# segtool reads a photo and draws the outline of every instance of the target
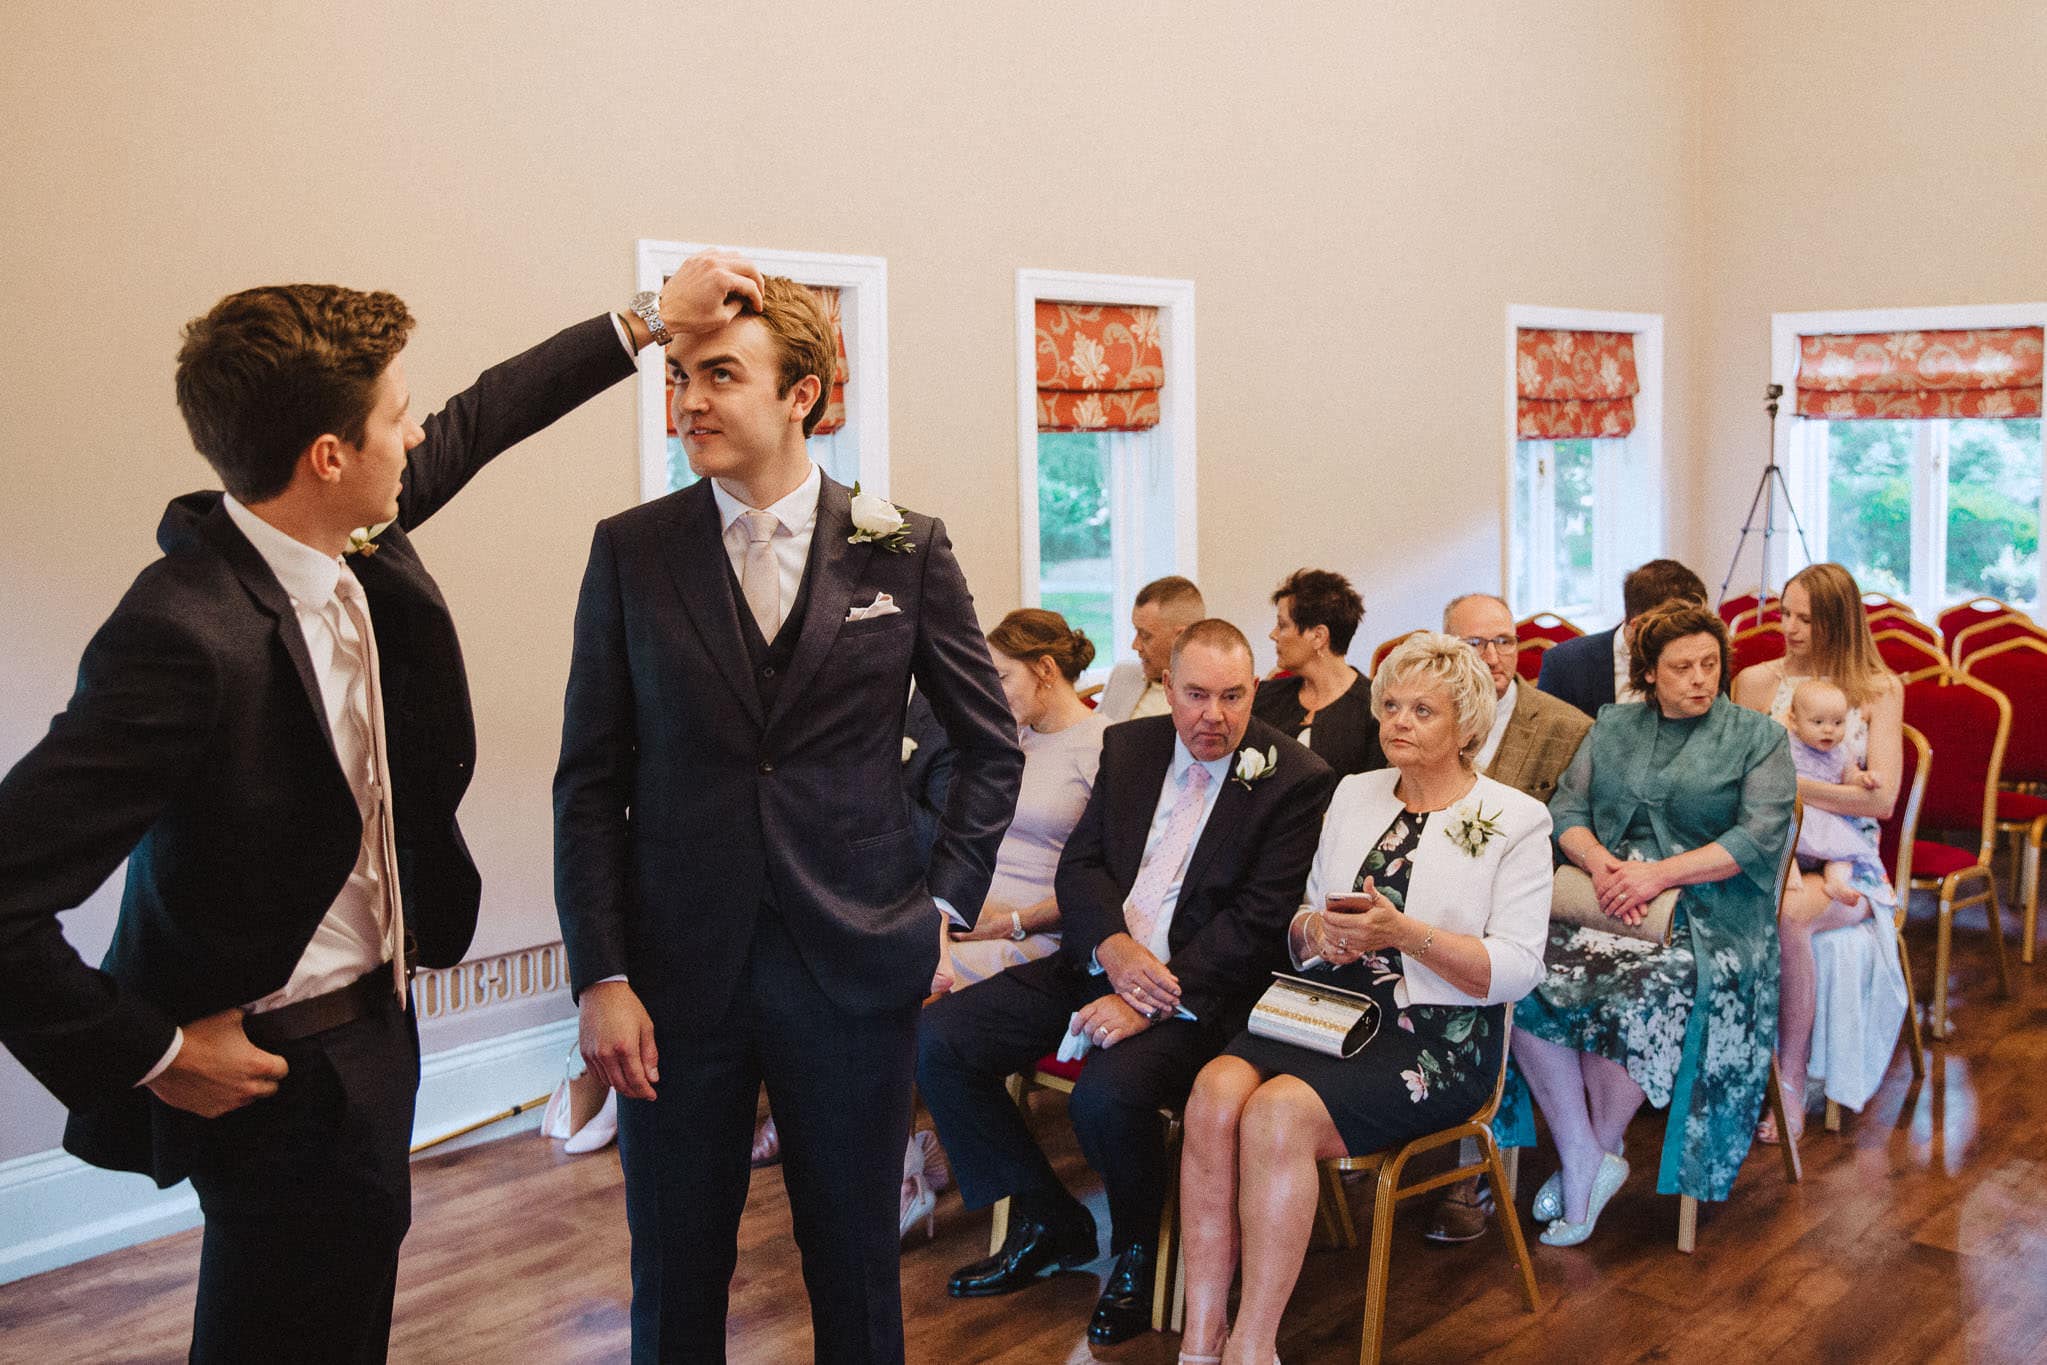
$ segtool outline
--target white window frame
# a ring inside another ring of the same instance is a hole
[[[1158,308],[1164,375],[1159,424],[1149,433],[1157,461],[1141,480],[1133,477],[1135,433],[1117,433],[1111,444],[1111,488],[1113,656],[1131,648],[1129,617],[1137,591],[1148,581],[1172,573],[1198,580],[1195,324],[1195,286],[1192,280],[1023,268],[1016,275],[1017,370],[1021,601],[1026,606],[1040,605],[1040,556],[1038,498],[1036,307],[1040,300]],[[1172,526],[1170,541],[1163,544],[1153,532],[1160,523]]]
[[[1654,528],[1650,554],[1624,554],[1616,517],[1599,516],[1596,510],[1613,502],[1614,455],[1601,457],[1595,469],[1593,571],[1599,597],[1591,620],[1576,624],[1603,627],[1621,620],[1621,580],[1636,564],[1663,555],[1667,537],[1663,514],[1665,478],[1663,455],[1664,367],[1664,323],[1662,314],[1617,312],[1528,305],[1508,305],[1505,341],[1505,460],[1500,572],[1501,592],[1512,591],[1517,550],[1514,529],[1515,480],[1518,448],[1518,331],[1525,329],[1622,332],[1633,334],[1639,390],[1634,399],[1635,430],[1618,447],[1620,458],[1645,464],[1653,505],[1640,510]],[[1532,519],[1539,550],[1554,536],[1554,473],[1536,491],[1538,509],[1549,515]],[[1555,548],[1547,543],[1547,558],[1534,559],[1538,582],[1545,573],[1553,585]],[[1549,601],[1514,602],[1514,610],[1524,614],[1552,609]]]
[[[831,439],[847,439],[855,446],[859,482],[865,490],[889,497],[887,269],[886,258],[757,248],[720,248],[750,258],[766,274],[783,275],[801,284],[837,288],[851,380],[846,386],[847,425]],[[669,493],[664,360],[659,348],[648,346],[638,355],[641,498],[643,502]],[[640,238],[636,244],[636,287],[654,291],[688,257],[711,247],[706,244]]]
[[[1877,332],[2047,327],[2047,303],[2010,304],[1778,313],[1772,315],[1771,376],[1785,391],[1772,456],[1783,469],[1815,560],[1828,559],[1826,451],[1828,422],[1796,416],[1796,384],[1801,336]],[[1910,581],[1905,598],[1928,621],[1945,607],[1947,431],[1945,422],[1917,422],[1913,456]],[[1809,562],[1796,534],[1788,533],[1772,547],[1772,580],[1781,583]],[[2047,422],[2043,422],[2043,523],[2047,526]],[[2036,602],[2047,603],[2047,553],[2042,554]]]

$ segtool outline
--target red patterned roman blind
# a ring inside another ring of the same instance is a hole
[[[1517,438],[1522,439],[1562,439],[1626,437],[1635,425],[1634,398],[1640,389],[1632,333],[1518,328],[1517,333]]]
[[[1797,411],[1800,416],[1832,420],[2037,417],[2042,413],[2043,331],[2042,327],[1802,335],[1797,383]]]
[[[1114,306],[1042,300],[1036,304],[1037,424],[1039,432],[1148,430],[1159,423],[1164,371],[1157,308],[1141,306]]]
[[[843,428],[846,422],[845,387],[850,376],[841,313],[840,291],[833,286],[806,286],[823,304],[831,322],[836,348],[836,371],[829,403],[813,434],[831,434]],[[674,423],[672,382],[664,387],[664,410],[666,414],[667,434],[671,437],[678,435]]]

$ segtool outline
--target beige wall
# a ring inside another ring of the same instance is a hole
[[[0,415],[11,514],[0,542],[0,637],[9,642],[0,762],[27,750],[68,691],[78,650],[143,562],[163,502],[211,478],[189,449],[169,397],[177,327],[226,290],[305,277],[398,290],[423,320],[407,359],[416,394],[430,404],[510,349],[626,298],[640,235],[882,255],[889,259],[894,496],[947,518],[986,620],[1017,603],[1012,276],[1019,265],[1185,277],[1198,281],[1202,579],[1213,605],[1262,637],[1272,583],[1310,562],[1353,574],[1372,608],[1359,645],[1428,621],[1455,591],[1497,585],[1504,450],[1501,357],[1509,302],[1659,312],[1670,316],[1667,456],[1685,471],[1695,423],[1690,322],[1699,236],[1698,37],[1678,0],[1526,0],[1465,8],[1453,27],[1438,3],[780,6],[707,12],[657,3],[139,7],[93,2],[16,13],[0,60],[0,153],[10,187],[0,230],[0,362],[12,398]],[[592,523],[637,496],[631,387],[619,388],[504,460],[418,537],[464,629],[483,754],[464,818],[487,883],[480,953],[552,938],[549,791],[574,595]],[[15,1072],[0,1069],[0,1158],[53,1142],[55,1109]],[[97,952],[110,917],[111,889],[67,922],[81,947]],[[1772,233],[1746,199],[1713,226]],[[1862,294],[1880,294],[1888,259],[1861,261]],[[1765,144],[1770,125],[1727,127],[1719,135]],[[1705,183],[1735,199],[1740,178],[1715,172]],[[1859,175],[1874,158],[1853,154],[1826,164]],[[1777,254],[1732,244],[1737,266]]]
[[[1770,314],[1796,311],[2031,302],[2047,299],[2047,263],[2037,228],[2047,217],[2047,143],[2039,102],[2047,64],[2047,9],[2033,0],[2002,0],[1932,9],[1916,0],[1797,5],[1739,0],[1716,9],[1715,40],[1705,48],[1701,260],[1698,365],[1689,378],[1700,417],[1690,472],[1690,524],[1677,524],[1673,546],[1718,587],[1766,459],[1763,393],[1770,367]],[[1755,582],[1754,539],[1737,575],[1741,586]]]

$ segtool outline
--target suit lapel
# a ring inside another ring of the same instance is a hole
[[[751,674],[750,659],[727,578],[731,569],[709,480],[702,480],[676,499],[674,524],[664,538],[667,558],[678,594],[710,658],[757,725],[765,724],[759,688]]]
[[[1127,866],[1128,877],[1117,876],[1122,894],[1127,898],[1139,874],[1150,829],[1175,753],[1175,731],[1169,723],[1152,728],[1156,735],[1144,735],[1142,747],[1135,748],[1132,766],[1134,770],[1132,798],[1111,804],[1112,829],[1107,843],[1119,866]],[[1134,722],[1140,727],[1149,726],[1149,721]]]
[[[832,647],[851,604],[860,573],[873,549],[871,543],[849,544],[848,537],[853,533],[849,491],[826,475],[821,480],[820,496],[805,577],[809,595],[800,636],[768,723],[772,724],[785,714],[809,684]]]
[[[1224,784],[1192,853],[1182,882],[1178,904],[1185,906],[1201,884],[1202,878],[1219,847],[1235,837],[1255,793],[1233,777],[1225,776]]]
[[[1518,788],[1522,786],[1523,771],[1530,758],[1534,737],[1533,707],[1528,702],[1527,693],[1533,690],[1523,679],[1514,680],[1516,704],[1493,759],[1485,775],[1507,786]]]
[[[333,742],[324,700],[292,602],[262,556],[234,525],[223,504],[218,505],[199,522],[198,533],[219,553],[259,607],[272,618],[274,634],[293,665],[318,728],[332,752]]]

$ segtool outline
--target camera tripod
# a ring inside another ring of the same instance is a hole
[[[1718,600],[1724,603],[1750,534],[1759,534],[1762,543],[1757,594],[1759,600],[1768,598],[1771,566],[1770,548],[1772,540],[1783,533],[1778,527],[1775,515],[1776,494],[1781,492],[1787,514],[1808,562],[1812,561],[1812,554],[1794,504],[1786,477],[1775,459],[1774,431],[1784,386],[1772,382],[1766,386],[1766,410],[1769,421],[1769,462],[1761,475],[1726,575],[1719,589]],[[1762,510],[1761,526],[1756,525],[1759,506]]]

